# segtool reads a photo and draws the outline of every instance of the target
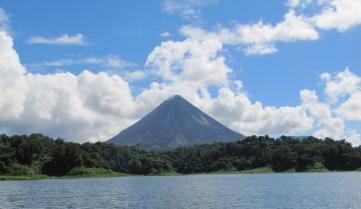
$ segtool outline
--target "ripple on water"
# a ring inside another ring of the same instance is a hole
[[[327,209],[346,208],[361,208],[361,188],[359,184],[361,180],[361,173],[355,172],[344,172],[340,173],[306,173],[231,175],[193,175],[182,176],[101,178],[85,179],[57,179],[22,181],[0,181],[0,208],[37,208],[150,208],[165,209],[172,208],[176,209],[223,208],[275,208],[280,209],[285,208],[323,208]]]

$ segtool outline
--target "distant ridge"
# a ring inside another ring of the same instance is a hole
[[[240,140],[245,137],[241,134],[236,132],[226,127],[194,106],[182,97],[177,95],[166,100],[157,107],[151,112],[141,119],[106,142],[108,143],[130,145],[139,145],[141,148],[157,150],[162,150],[180,147],[189,146],[196,144],[211,143],[216,141],[221,142],[226,142]]]

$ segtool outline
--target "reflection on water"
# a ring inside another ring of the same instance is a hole
[[[195,208],[293,208],[361,208],[361,172],[347,172],[343,173],[304,173],[221,175],[206,175],[159,177],[130,177],[108,178],[37,180],[29,181],[0,181],[0,208],[124,208],[155,208],[159,209],[180,208],[190,209]]]

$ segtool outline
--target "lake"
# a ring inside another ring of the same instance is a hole
[[[265,208],[269,209],[276,208],[323,208],[327,209],[338,208],[361,208],[361,172],[336,172],[332,173],[293,173],[259,174],[219,175],[203,175],[128,177],[100,178],[68,179],[60,179],[17,181],[0,181],[0,208],[87,208],[141,208],[172,209],[215,208]]]

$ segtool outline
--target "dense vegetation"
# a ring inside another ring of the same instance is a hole
[[[95,172],[107,173],[116,172],[131,174],[152,175],[166,173],[203,173],[225,171],[225,172],[246,170],[264,167],[269,167],[278,172],[290,170],[301,171],[307,171],[315,167],[321,167],[334,171],[355,170],[361,168],[361,147],[352,147],[350,143],[328,139],[322,140],[311,137],[299,140],[283,136],[278,139],[274,139],[267,136],[252,136],[240,141],[228,143],[218,143],[198,145],[190,147],[161,152],[148,151],[142,150],[136,147],[115,145],[98,142],[81,144],[66,142],[60,139],[54,140],[40,134],[33,134],[29,136],[12,136],[0,135],[0,175],[24,176],[35,175],[61,176],[65,175],[90,173]]]

